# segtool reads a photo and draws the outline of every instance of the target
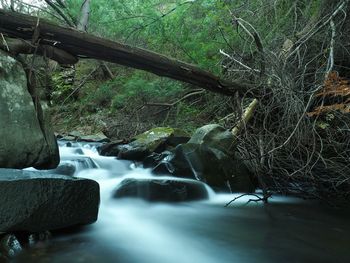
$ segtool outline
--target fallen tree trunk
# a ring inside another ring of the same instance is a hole
[[[49,58],[58,62],[58,63],[63,65],[74,64],[78,62],[78,59],[65,51],[54,47],[55,46],[43,45],[36,46],[27,41],[19,39],[7,38],[2,38],[2,41],[0,41],[0,48],[9,53],[15,56],[19,54],[37,54]]]
[[[116,42],[98,37],[70,28],[65,28],[35,17],[31,16],[7,11],[0,9],[0,33],[4,33],[11,37],[21,38],[27,40],[36,40],[42,45],[50,45],[63,50],[75,56],[107,61],[138,69],[144,70],[158,75],[167,77],[189,83],[214,92],[226,95],[232,95],[236,92],[243,94],[251,89],[250,85],[246,85],[242,83],[225,81],[207,71],[203,70],[196,66],[150,51]]]

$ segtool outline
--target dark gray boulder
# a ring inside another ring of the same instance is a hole
[[[74,175],[76,171],[76,166],[71,163],[67,162],[61,162],[59,166],[57,168],[48,170],[42,170],[40,171],[49,175],[52,174],[64,175],[69,176],[74,176]]]
[[[57,143],[54,134],[51,129],[48,118],[43,112],[39,103],[35,105],[31,96],[27,88],[27,80],[25,72],[21,64],[5,52],[0,51],[0,136],[2,139],[0,145],[0,167],[7,168],[17,168],[34,167],[42,169],[48,169],[55,168],[59,162],[59,155]]]
[[[244,162],[233,152],[233,144],[234,140],[233,136],[229,131],[218,125],[213,124],[204,126],[198,129],[191,138],[188,143],[178,145],[175,149],[158,154],[155,153],[147,157],[144,161],[145,168],[152,168],[154,173],[161,175],[169,174],[173,176],[193,179],[201,181],[207,184],[217,191],[236,192],[250,192],[254,191],[254,186],[251,179],[251,173]]]
[[[220,150],[220,151],[230,155],[234,150],[234,143],[235,139],[232,133],[228,130],[221,126],[217,124],[208,124],[197,129],[191,137],[188,143],[200,145],[205,145],[205,146]]]
[[[26,171],[7,169],[0,169],[0,216],[0,232],[28,231],[29,232],[42,232],[48,230],[61,229],[76,225],[90,224],[96,221],[99,207],[99,185],[96,181],[81,178],[77,178],[61,175],[47,174],[43,172]]]
[[[208,198],[208,193],[206,188],[204,184],[200,182],[192,180],[180,179],[167,179],[159,178],[139,179],[131,178],[129,179],[124,179],[117,188],[114,193],[112,197],[119,198],[138,198],[154,202],[183,202],[188,201],[203,200]]]

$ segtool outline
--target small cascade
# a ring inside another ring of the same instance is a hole
[[[68,263],[82,262],[97,263],[113,263],[117,262],[136,263],[188,263],[199,262],[203,263],[262,262],[350,262],[342,248],[349,242],[350,227],[347,219],[342,220],[335,216],[331,216],[322,209],[312,208],[312,216],[310,216],[310,205],[292,198],[274,197],[268,206],[253,202],[247,203],[251,197],[247,196],[239,199],[227,208],[225,204],[241,194],[217,194],[208,186],[193,180],[153,175],[150,170],[141,168],[131,162],[119,160],[113,157],[99,156],[96,148],[98,144],[60,142],[61,165],[56,169],[69,165],[75,167],[74,176],[87,178],[97,181],[100,186],[101,200],[98,220],[95,224],[85,227],[78,232],[56,236],[47,246],[41,245],[24,251],[14,262],[35,263],[39,262]],[[190,188],[191,191],[205,192],[206,198],[190,202],[163,202],[169,197],[168,192],[177,198],[185,196],[188,182],[200,184],[204,188]],[[153,189],[166,189],[161,196],[152,194]],[[333,255],[341,255],[342,252],[345,256],[339,260],[334,260]],[[167,181],[176,191],[169,190]],[[316,224],[313,218],[317,218],[320,222]],[[324,248],[331,252],[325,255]],[[143,194],[140,199],[136,191]],[[336,243],[330,243],[329,239]]]
[[[196,191],[201,186],[202,195],[206,199],[214,195],[214,191],[208,186],[198,181],[167,176],[156,176],[150,173],[150,169],[145,169],[138,167],[132,162],[118,160],[114,157],[99,156],[97,149],[98,144],[93,144],[74,142],[63,142],[59,142],[61,159],[60,167],[75,166],[75,171],[74,176],[87,178],[98,181],[101,187],[101,195],[104,196],[112,195],[113,190],[117,189],[120,184],[125,185],[125,181],[137,189],[129,189],[127,194],[123,193],[124,197],[143,197],[147,199],[150,195],[157,195],[156,200],[163,198],[156,193],[149,193],[153,191],[159,192],[163,187],[165,191],[171,191],[175,187],[173,195],[180,195],[176,200],[181,200],[181,196],[181,191],[188,191],[187,185],[196,186],[188,189]],[[189,193],[185,192],[183,193],[189,200]],[[107,190],[103,187],[108,185]],[[132,191],[138,191],[131,194]]]

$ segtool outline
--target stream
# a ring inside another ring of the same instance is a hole
[[[151,203],[137,199],[112,199],[112,192],[123,178],[148,178],[153,176],[148,169],[138,168],[131,162],[118,160],[112,157],[99,156],[93,143],[73,143],[68,148],[66,142],[59,142],[60,146],[61,162],[73,164],[76,168],[75,176],[93,179],[100,183],[101,201],[98,221],[92,225],[55,232],[51,241],[39,243],[33,247],[25,250],[12,261],[14,262],[39,263],[43,262],[66,263],[72,262],[113,263],[119,262],[126,263],[191,263],[250,262],[350,262],[350,213],[321,206],[316,202],[306,201],[290,197],[274,196],[267,205],[253,202],[247,203],[249,196],[236,200],[230,207],[225,207],[226,203],[233,199],[238,194],[215,194],[208,186],[209,200],[174,204],[160,203]]]

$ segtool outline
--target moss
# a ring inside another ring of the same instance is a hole
[[[146,146],[148,150],[153,151],[166,139],[169,137],[190,137],[187,133],[180,129],[168,127],[157,127],[143,133],[135,137],[135,141],[131,142],[135,145],[141,145]]]

